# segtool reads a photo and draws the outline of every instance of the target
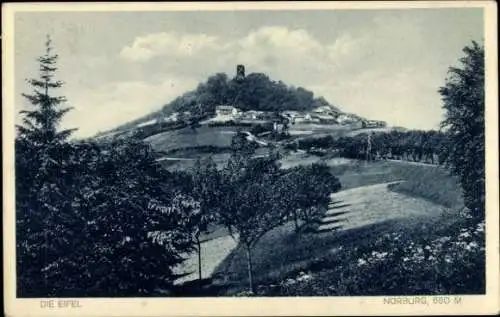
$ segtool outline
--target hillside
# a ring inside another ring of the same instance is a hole
[[[251,110],[269,112],[279,112],[288,110],[297,111],[310,111],[321,106],[328,106],[337,113],[342,113],[339,109],[331,104],[322,97],[317,97],[310,91],[301,87],[288,86],[280,81],[273,81],[266,75],[262,73],[251,73],[247,76],[230,78],[224,73],[217,73],[198,85],[197,89],[185,93],[164,106],[159,110],[115,128],[107,132],[128,130],[142,124],[170,116],[175,113],[182,113],[189,112],[193,117],[202,118],[214,115],[216,106],[221,105],[231,105],[243,111]]]

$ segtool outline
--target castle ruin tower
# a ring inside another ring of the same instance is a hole
[[[241,64],[238,64],[236,68],[236,80],[243,80],[245,77],[245,66]]]

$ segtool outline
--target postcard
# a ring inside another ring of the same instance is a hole
[[[283,2],[67,3],[10,3],[2,5],[4,292],[7,316],[295,316],[340,315],[452,315],[499,314],[498,88],[497,11],[492,1]]]

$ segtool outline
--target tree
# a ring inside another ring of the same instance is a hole
[[[64,114],[68,112],[71,108],[61,108],[62,103],[66,100],[63,96],[53,96],[52,91],[63,86],[62,82],[55,79],[56,65],[58,55],[52,53],[51,40],[48,35],[45,44],[45,54],[37,58],[40,71],[39,77],[27,80],[33,89],[32,94],[21,94],[34,108],[21,111],[23,118],[23,124],[18,126],[15,144],[16,162],[16,231],[18,287],[19,294],[28,295],[36,289],[47,292],[49,288],[47,273],[43,269],[45,264],[58,255],[59,249],[55,234],[59,230],[63,230],[68,222],[61,222],[58,228],[53,221],[60,220],[66,214],[71,212],[71,206],[69,201],[61,201],[65,189],[64,185],[70,173],[66,162],[71,149],[67,141],[73,130],[58,130],[58,125]]]
[[[175,177],[155,163],[156,157],[149,147],[136,140],[115,140],[99,145],[92,142],[71,144],[72,149],[65,165],[72,173],[61,179],[57,186],[48,186],[62,196],[49,207],[56,211],[37,216],[44,219],[48,218],[42,229],[50,238],[41,244],[47,251],[40,266],[35,267],[36,271],[44,273],[44,280],[48,284],[45,290],[38,287],[28,290],[38,297],[53,296],[70,296],[74,297],[89,296],[148,296],[163,291],[171,291],[176,276],[172,269],[183,261],[181,254],[192,250],[193,245],[191,229],[189,225],[190,217],[198,207],[193,199],[175,184],[182,179]],[[38,229],[32,226],[25,229],[36,233]],[[33,267],[33,263],[23,263],[28,267]]]
[[[159,289],[170,289],[176,277],[172,268],[182,262],[181,253],[191,250],[193,244],[188,217],[197,206],[179,184],[183,178],[163,170],[155,160],[156,156],[150,147],[137,140],[113,140],[100,143],[88,141],[66,141],[71,130],[57,131],[57,124],[66,111],[56,108],[65,98],[50,95],[51,89],[61,87],[61,82],[55,81],[54,76],[56,55],[51,55],[50,40],[47,40],[47,53],[40,58],[41,79],[29,80],[35,90],[32,95],[24,95],[37,109],[22,112],[25,116],[24,125],[19,127],[16,142],[16,241],[18,297],[85,296],[124,296],[152,294]]]
[[[255,152],[258,147],[256,143],[248,140],[248,135],[243,132],[238,131],[231,141],[231,149],[233,158],[233,162],[247,158],[251,157]]]
[[[324,214],[330,201],[330,195],[340,190],[341,185],[338,179],[330,172],[329,168],[326,164],[314,163],[308,166],[297,166],[286,172],[282,177],[284,184],[283,192],[287,197],[284,201],[286,204],[285,209],[289,210],[295,224],[296,231],[299,232],[299,219],[304,221],[306,225],[318,220]]]
[[[445,85],[439,89],[442,99],[446,117],[441,126],[445,131],[448,137],[448,143],[446,151],[446,163],[459,178],[464,192],[465,203],[476,219],[484,219],[485,187],[485,163],[484,108],[485,104],[484,97],[484,46],[474,42],[463,49],[465,56],[460,59],[461,67],[450,67]]]
[[[255,293],[252,265],[252,249],[262,236],[285,221],[287,210],[282,208],[282,204],[284,197],[279,189],[279,182],[280,170],[275,156],[255,158],[233,154],[222,171],[223,181],[226,185],[224,189],[224,197],[219,209],[219,215],[222,223],[226,226],[233,237],[238,236],[240,243],[245,249],[247,256],[248,277],[250,290]]]
[[[199,207],[190,196],[176,185],[177,179],[155,162],[156,156],[149,146],[134,140],[114,140],[109,143],[100,145],[98,155],[94,159],[96,164],[91,164],[81,178],[75,179],[76,205],[81,210],[80,215],[83,220],[78,236],[81,246],[79,251],[69,251],[67,256],[75,258],[75,262],[80,264],[78,270],[83,290],[78,290],[87,296],[148,296],[162,290],[170,291],[176,276],[172,269],[183,261],[181,254],[192,250],[193,245],[189,214]],[[58,278],[64,281],[66,276],[62,274]],[[76,269],[68,266],[67,271]]]
[[[43,148],[50,144],[64,142],[70,136],[74,129],[57,131],[59,122],[62,118],[71,108],[60,109],[59,106],[67,99],[62,96],[52,96],[50,93],[52,89],[56,89],[63,86],[63,82],[55,79],[56,66],[58,55],[52,53],[51,40],[50,36],[47,36],[45,46],[46,50],[45,54],[37,58],[40,68],[40,77],[26,80],[33,88],[32,94],[21,94],[36,108],[32,110],[24,110],[19,113],[24,114],[23,125],[17,127],[18,133],[18,137],[30,143],[34,146]]]

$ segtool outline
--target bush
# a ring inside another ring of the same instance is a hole
[[[398,232],[386,234],[367,246],[341,249],[337,255],[338,263],[331,268],[312,274],[309,279],[290,278],[263,288],[262,295],[286,296],[314,296],[407,295],[480,294],[485,294],[485,221],[479,223],[466,225],[452,234],[426,239],[417,240],[407,238],[403,232]],[[466,217],[471,218],[469,212]]]
[[[328,136],[321,137],[317,137],[305,138],[298,141],[298,148],[301,149],[306,150],[310,149],[314,147],[315,148],[327,149],[333,147],[334,143],[334,139],[332,136],[328,135]]]
[[[258,125],[253,125],[249,132],[255,135],[266,132],[269,132],[273,130],[273,125],[271,124],[263,125],[265,124],[256,124]]]
[[[457,235],[438,238],[426,243],[410,241],[405,241],[401,234],[393,234],[385,236],[375,243],[378,249],[358,258],[355,272],[351,269],[338,284],[337,291],[344,292],[354,295],[379,295],[383,293],[387,295],[458,294],[480,294],[485,292],[485,265],[484,222],[472,228],[463,228]]]

